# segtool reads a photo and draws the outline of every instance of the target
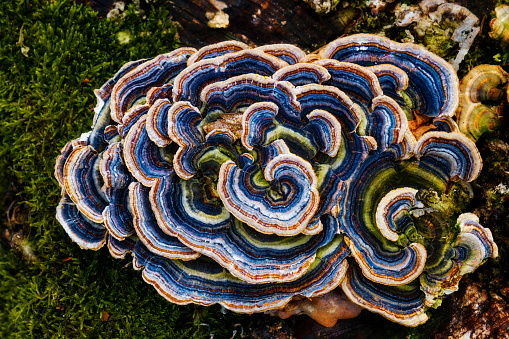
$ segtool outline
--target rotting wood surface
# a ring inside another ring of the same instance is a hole
[[[185,0],[173,0],[169,2],[171,7],[172,19],[180,24],[182,28],[179,33],[183,44],[195,47],[201,47],[205,45],[231,39],[239,40],[249,44],[260,45],[278,43],[291,43],[310,51],[314,50],[330,41],[340,37],[360,14],[360,10],[350,7],[324,16],[320,16],[310,9],[307,4],[299,0],[225,0],[221,1]],[[207,26],[208,21],[207,12],[212,14],[217,12],[221,10],[229,16],[229,27],[224,29],[212,29]]]
[[[169,0],[167,4],[172,20],[180,26],[179,33],[182,45],[198,48],[214,43],[227,40],[238,40],[251,45],[259,45],[279,43],[287,43],[294,44],[310,52],[345,34],[355,21],[361,17],[361,10],[352,6],[321,16],[316,13],[302,0]],[[101,16],[105,17],[110,9],[114,7],[114,0],[74,0],[78,2],[89,2],[92,6]],[[229,23],[227,28],[212,28],[208,27],[209,18],[219,11],[222,11],[227,14]]]

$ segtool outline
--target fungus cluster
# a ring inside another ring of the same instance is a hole
[[[458,280],[490,257],[497,257],[497,247],[489,230],[481,226],[474,214],[451,213],[447,199],[462,183],[476,179],[483,164],[474,143],[459,132],[453,116],[458,103],[458,79],[451,65],[417,45],[396,43],[378,36],[357,35],[335,40],[315,54],[307,54],[295,46],[280,44],[252,48],[240,42],[224,42],[199,49],[183,48],[152,58],[128,63],[96,93],[98,101],[92,131],[66,144],[57,160],[55,174],[62,188],[62,199],[57,209],[57,218],[71,238],[83,248],[96,250],[106,244],[114,257],[121,258],[132,251],[134,269],[143,269],[143,278],[168,300],[178,304],[219,304],[235,312],[249,313],[276,310],[301,300],[310,316],[316,316],[310,302],[324,296],[327,303],[344,302],[376,312],[400,324],[415,326],[427,320],[425,309],[439,304],[442,297],[457,289]]]
[[[483,133],[488,132],[492,132],[500,127],[504,109],[503,103],[507,101],[507,84],[509,81],[509,74],[504,71],[501,66],[491,65],[479,65],[470,70],[460,83],[460,100],[458,109],[456,113],[457,123],[461,132],[474,141],[478,140]]]

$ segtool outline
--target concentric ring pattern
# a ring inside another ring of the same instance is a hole
[[[459,132],[453,117],[458,103],[458,78],[449,64],[417,45],[396,43],[378,36],[357,35],[335,40],[315,54],[308,55],[295,46],[281,44],[253,48],[238,42],[224,42],[199,49],[182,48],[155,58],[128,63],[96,93],[98,100],[91,132],[66,144],[57,160],[55,174],[62,188],[62,199],[57,209],[57,218],[69,235],[80,247],[97,250],[106,244],[114,257],[121,258],[131,251],[135,269],[143,269],[143,278],[172,303],[210,305],[216,303],[236,312],[252,313],[281,308],[296,296],[317,297],[340,287],[352,302],[404,325],[415,326],[427,320],[425,309],[437,305],[443,296],[455,290],[462,275],[471,272],[487,258],[497,256],[497,247],[488,228],[482,227],[474,214],[451,215],[438,203],[430,203],[429,195],[444,196],[456,182],[475,180],[483,164],[475,144]]]

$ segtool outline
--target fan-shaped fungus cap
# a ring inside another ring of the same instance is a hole
[[[493,131],[499,128],[500,124],[500,116],[503,109],[501,103],[507,101],[507,88],[507,84],[509,80],[509,74],[504,71],[501,66],[489,65],[480,65],[473,68],[461,81],[460,94],[460,105],[456,114],[459,128],[461,132],[475,142],[483,133]]]
[[[501,4],[495,8],[495,13],[496,17],[490,21],[490,26],[491,30],[489,34],[493,39],[500,40],[501,47],[505,49],[509,43],[509,5]]]

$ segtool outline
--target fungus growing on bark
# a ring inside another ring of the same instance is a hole
[[[471,214],[453,215],[446,204],[428,198],[445,196],[455,182],[474,180],[483,165],[475,144],[459,132],[452,118],[458,103],[458,81],[452,66],[419,46],[396,43],[378,36],[358,35],[333,41],[317,54],[309,56],[293,45],[273,45],[254,48],[235,42],[223,42],[197,50],[184,48],[147,60],[128,63],[96,93],[98,100],[92,131],[66,145],[57,161],[55,174],[63,190],[56,216],[70,237],[83,248],[98,249],[107,242],[111,254],[119,259],[132,251],[134,269],[143,269],[143,278],[173,303],[220,304],[233,311],[247,313],[272,310],[284,317],[303,311],[329,327],[339,318],[357,315],[361,306],[407,326],[415,326],[427,320],[425,311],[453,289],[459,278],[498,253],[490,232]],[[324,304],[344,311],[328,316]]]

